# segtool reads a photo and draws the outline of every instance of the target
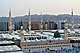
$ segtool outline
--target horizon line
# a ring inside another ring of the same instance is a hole
[[[60,13],[56,14],[48,13],[43,13],[42,15],[56,15],[54,16],[63,15],[72,15],[70,13]],[[22,15],[17,15],[13,16],[13,14],[11,17],[14,17],[25,16],[29,14],[24,14]],[[41,15],[39,13],[33,13],[35,14],[30,14],[33,15]],[[80,16],[80,14],[72,14],[75,15],[76,15]],[[9,17],[9,16],[0,16],[1,17]]]

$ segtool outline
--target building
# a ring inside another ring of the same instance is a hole
[[[0,22],[0,31],[8,31],[8,22]]]
[[[23,53],[20,48],[16,45],[15,44],[13,41],[0,41],[0,53],[20,53],[18,52]]]
[[[57,24],[53,21],[48,21],[47,24],[44,20],[43,25],[43,30],[52,30],[57,29]],[[39,20],[32,20],[31,23],[31,30],[40,30],[41,26],[40,28],[41,24],[41,21]],[[23,26],[25,30],[27,30],[29,25],[28,22],[23,22]]]
[[[23,52],[31,51],[40,50],[44,50],[48,48],[51,50],[59,49],[64,48],[71,48],[72,47],[72,43],[71,45],[70,40],[66,39],[68,40],[66,40],[62,38],[54,38],[53,35],[54,37],[53,33],[49,32],[44,33],[46,32],[41,33],[39,32],[33,32],[35,31],[28,33],[27,31],[25,34],[23,30],[21,30],[20,40],[22,40],[20,42],[21,48]]]
[[[64,29],[64,24],[65,24],[64,20],[60,20],[58,21],[57,22],[57,29]]]

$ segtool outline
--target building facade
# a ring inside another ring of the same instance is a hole
[[[0,22],[0,31],[8,31],[8,22]]]
[[[45,20],[42,24],[43,24],[43,30],[52,30],[57,29],[57,24],[53,21],[51,21],[45,22]],[[31,25],[31,30],[40,30],[41,29],[41,21],[39,20],[32,20]],[[27,22],[23,22],[23,26],[25,30],[27,30],[29,26],[29,23]]]

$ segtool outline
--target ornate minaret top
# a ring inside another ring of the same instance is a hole
[[[74,29],[74,19],[73,12],[73,8],[71,13],[72,15],[72,32]]]
[[[30,7],[29,9],[29,33],[31,30],[31,18],[30,11]]]
[[[8,20],[9,18],[8,24],[9,22],[9,27],[8,25],[9,29],[9,33],[13,32],[12,31],[12,23],[11,12],[11,7],[9,10],[9,16]]]
[[[42,15],[42,11],[41,13],[41,33],[43,33],[43,24]]]

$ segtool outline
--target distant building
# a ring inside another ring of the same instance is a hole
[[[64,28],[65,22],[61,22],[61,29],[64,29],[65,27]]]
[[[53,21],[43,21],[42,25],[43,23],[43,30],[52,30],[57,29],[57,24]],[[12,30],[20,30],[20,29],[22,25],[25,30],[29,30],[28,26],[29,28],[29,22],[25,22],[21,20],[22,21],[16,22],[14,24],[14,29]],[[32,20],[31,25],[31,30],[40,30],[41,28],[41,21],[39,20]],[[0,31],[8,31],[9,30],[8,26],[8,22],[0,22]]]
[[[21,26],[23,26],[23,24],[22,20],[18,22],[15,22],[14,25],[14,30],[20,30]]]
[[[8,31],[8,22],[0,22],[0,31]]]
[[[42,25],[43,23],[43,30],[52,30],[57,29],[57,24],[53,21],[49,21],[47,22],[43,21]],[[40,30],[41,22],[40,20],[32,20],[31,23],[31,30]],[[23,22],[23,27],[26,31],[27,30],[29,26],[28,22]]]
[[[64,20],[60,20],[58,21],[57,22],[57,29],[64,29],[64,24],[65,24]]]
[[[49,24],[49,30],[52,30],[57,29],[57,25],[54,21],[50,21]]]

